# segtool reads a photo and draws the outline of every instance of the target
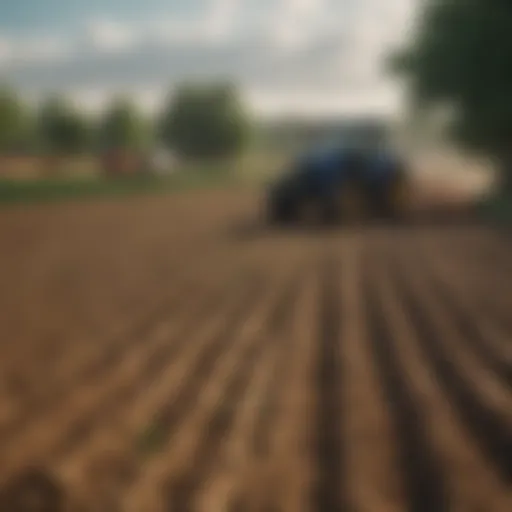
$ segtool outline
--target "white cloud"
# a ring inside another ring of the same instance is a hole
[[[13,51],[12,47],[10,43],[7,39],[1,38],[0,39],[0,69],[4,66],[8,64],[11,58],[12,52]]]
[[[390,85],[380,69],[381,59],[389,48],[404,39],[410,29],[415,0],[245,0],[206,0],[203,10],[178,16],[169,14],[130,23],[104,16],[85,22],[82,32],[65,38],[46,37],[16,40],[0,40],[0,65],[21,86],[30,91],[45,90],[56,88],[79,92],[83,102],[91,105],[101,103],[100,99],[128,86],[149,108],[171,84],[189,77],[227,77],[241,84],[245,89],[259,92],[252,96],[266,99],[256,103],[263,105],[308,104],[315,109],[372,105],[376,102],[392,104],[395,100]]]
[[[39,37],[17,38],[8,38],[0,39],[0,65],[7,69],[11,66],[15,67],[22,66],[29,66],[35,63],[40,64],[46,64],[62,62],[73,56],[73,49],[65,38],[45,36]]]
[[[282,0],[276,4],[274,12],[270,15],[269,23],[266,29],[271,40],[280,47],[285,50],[292,50],[302,48],[313,38],[323,33],[322,19],[322,15],[328,7],[326,0]]]
[[[90,22],[86,28],[87,38],[95,49],[106,52],[128,50],[137,44],[140,36],[134,28],[122,23],[111,21],[104,19],[98,19]]]
[[[201,21],[207,34],[214,39],[226,39],[232,34],[235,29],[236,17],[239,6],[238,0],[211,0],[209,8],[206,14]]]
[[[41,38],[37,39],[33,39],[21,44],[19,52],[21,57],[30,61],[48,61],[53,62],[63,60],[71,56],[72,50],[69,48],[65,39],[55,38]]]
[[[240,5],[238,0],[210,0],[204,10],[192,16],[175,16],[164,15],[152,19],[130,23],[110,20],[106,18],[92,21],[87,25],[86,38],[96,50],[106,52],[115,52],[133,50],[140,46],[151,45],[168,46],[178,44],[222,43],[230,39],[236,30],[236,14]]]
[[[297,114],[302,115],[319,115],[323,117],[334,117],[342,114],[351,115],[374,115],[393,116],[398,110],[398,99],[393,91],[383,89],[371,94],[354,92],[347,94],[338,94],[332,91],[324,94],[293,92],[285,94],[276,94],[271,92],[254,90],[247,93],[247,101],[252,105],[256,112],[266,115],[282,114],[287,115]]]

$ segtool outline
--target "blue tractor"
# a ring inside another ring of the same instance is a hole
[[[266,200],[266,212],[271,223],[284,223],[328,221],[328,222],[361,220],[374,217],[398,220],[406,218],[410,199],[407,169],[405,163],[393,152],[374,145],[331,144],[324,147],[319,146],[297,158],[288,171],[269,187]]]

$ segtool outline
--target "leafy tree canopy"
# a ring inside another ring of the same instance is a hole
[[[14,91],[6,86],[0,87],[0,152],[11,151],[25,148],[29,145],[30,129],[30,117],[28,111],[22,103],[21,100]]]
[[[55,96],[48,99],[41,108],[39,119],[39,128],[41,140],[45,149],[51,152],[58,153],[77,153],[83,151],[88,148],[91,140],[91,130],[89,124],[86,119],[63,98]]]
[[[114,149],[139,149],[146,145],[149,139],[149,128],[142,115],[133,103],[127,99],[120,98],[115,100],[102,119],[99,130],[100,145],[105,148]]]
[[[390,63],[394,72],[407,78],[414,103],[420,106],[445,105],[455,110],[451,129],[457,140],[465,146],[482,151],[493,156],[501,157],[506,154],[510,160],[512,145],[512,39],[510,35],[512,28],[512,2],[508,0],[427,0],[416,36],[410,46],[394,56]]]
[[[170,102],[161,121],[161,133],[164,143],[185,156],[194,157],[230,157],[241,151],[247,142],[248,130],[247,116],[243,110],[236,89],[229,85],[203,85],[185,84],[180,86]]]

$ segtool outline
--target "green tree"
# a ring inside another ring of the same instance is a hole
[[[161,136],[166,145],[187,157],[210,158],[232,157],[241,152],[248,140],[248,118],[242,107],[237,90],[229,85],[197,85],[185,84],[180,86],[167,108],[161,121]]]
[[[90,147],[91,139],[91,129],[90,125],[83,115],[76,109],[71,106],[65,99],[58,97],[51,97],[43,105],[40,112],[39,121],[39,135],[42,145],[46,152],[54,156],[78,154],[85,151]]]
[[[414,105],[423,109],[441,105],[449,107],[453,114],[450,126],[451,132],[460,144],[499,159],[508,181],[508,186],[512,186],[512,66],[512,39],[510,35],[512,24],[512,3],[508,0],[427,0],[416,35],[409,47],[394,55],[391,60],[391,68],[394,73],[406,78]]]
[[[116,98],[107,110],[101,120],[98,132],[99,138],[98,142],[103,153],[103,161],[104,173],[112,175],[121,175],[141,170],[143,161],[142,150],[146,148],[150,140],[151,135],[149,125],[136,107],[128,98]]]
[[[30,142],[30,116],[27,108],[23,105],[21,100],[15,92],[5,86],[0,88],[0,152],[8,152],[22,149],[26,149]]]
[[[149,129],[148,125],[141,114],[133,103],[126,99],[116,99],[107,111],[101,121],[99,131],[100,145],[104,149],[139,150],[145,147],[149,141],[150,137]]]

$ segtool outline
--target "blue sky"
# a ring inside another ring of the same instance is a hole
[[[60,30],[64,28],[75,29],[80,28],[83,20],[93,17],[104,16],[115,19],[119,17],[132,21],[147,17],[157,16],[163,13],[184,14],[191,13],[200,9],[205,2],[201,0],[81,0],[5,0],[0,3],[0,30],[11,32],[37,30]]]
[[[399,89],[382,74],[381,59],[389,49],[401,43],[410,30],[416,0],[87,0],[4,0],[0,5],[0,78],[12,84],[28,95],[38,98],[50,91],[61,90],[89,107],[99,106],[116,93],[130,93],[146,108],[153,108],[184,78],[227,78],[239,84],[251,105],[257,110],[273,112],[277,110],[300,111],[394,109],[400,100]]]

